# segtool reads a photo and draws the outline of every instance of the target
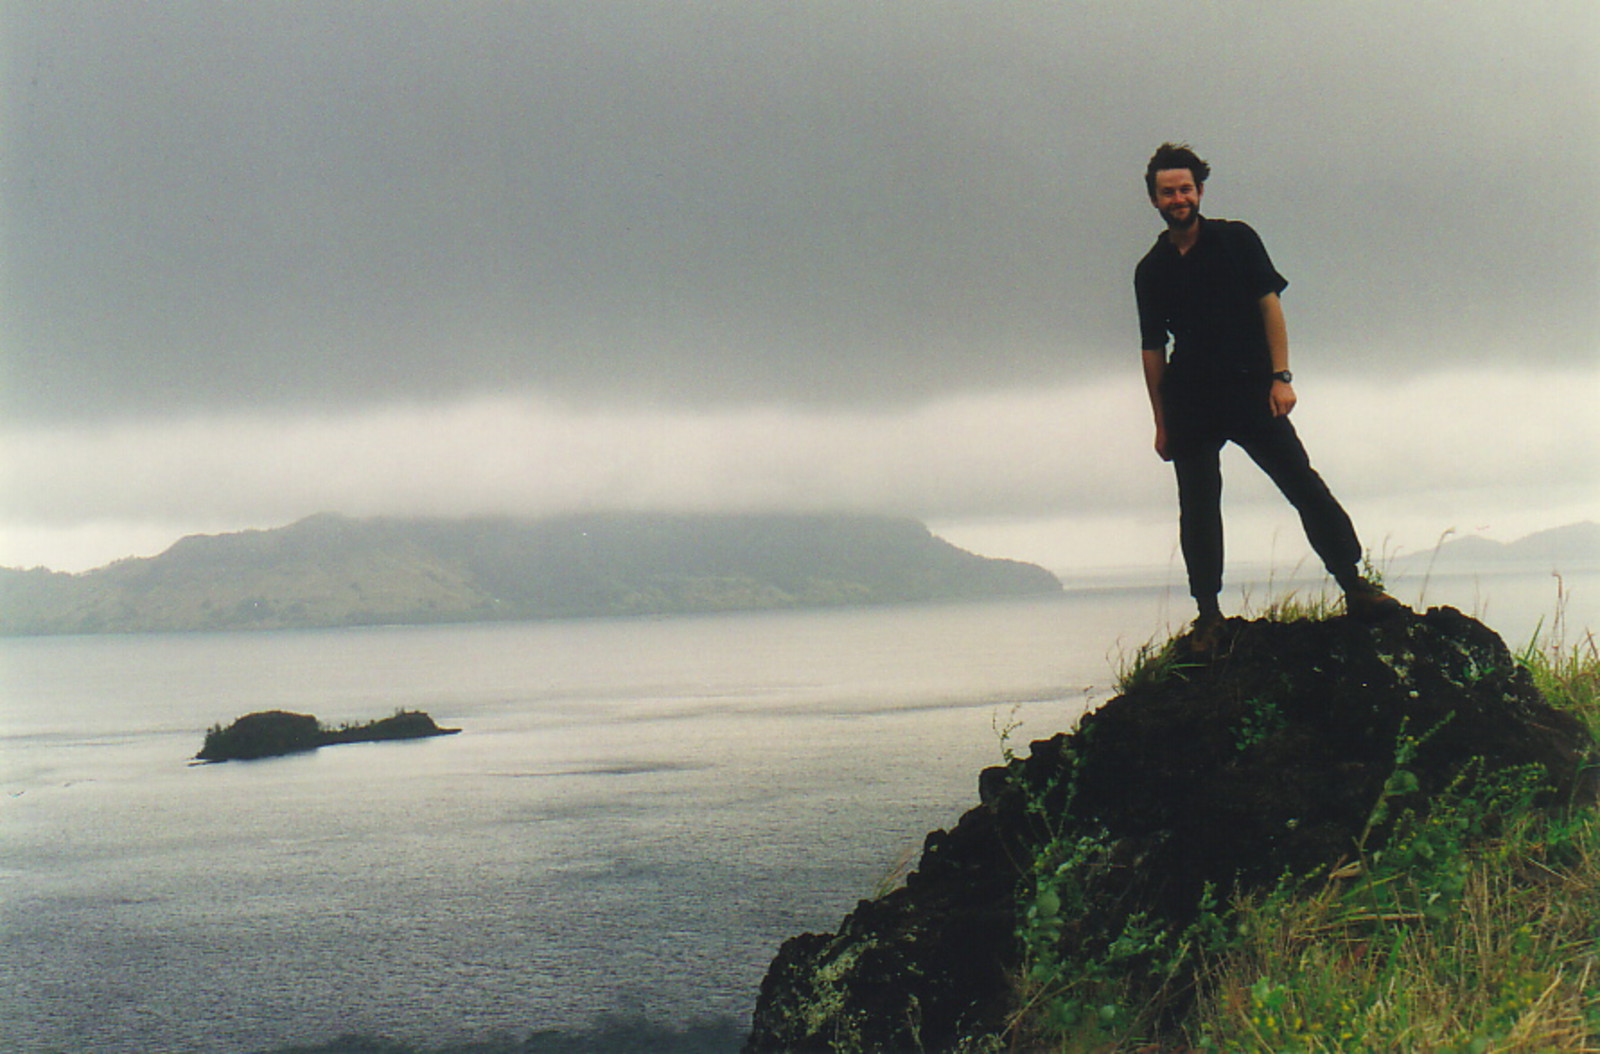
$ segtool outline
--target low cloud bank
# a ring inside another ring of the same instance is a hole
[[[360,516],[544,515],[587,509],[759,510],[844,509],[905,513],[951,527],[952,534],[1038,549],[1053,531],[1080,542],[1060,545],[1052,559],[1107,564],[1169,558],[1173,499],[1170,475],[1150,451],[1149,411],[1136,373],[1126,378],[1047,390],[954,396],[912,407],[872,412],[750,407],[705,411],[575,409],[537,396],[507,396],[334,415],[230,415],[83,427],[15,427],[0,432],[0,564],[78,569],[162,548],[184,533],[275,526],[321,510]],[[1446,529],[1521,531],[1600,515],[1600,421],[1552,402],[1549,377],[1474,371],[1424,376],[1405,384],[1329,380],[1303,384],[1295,419],[1319,469],[1352,509],[1371,544],[1426,545]],[[1261,511],[1275,533],[1287,511],[1265,480],[1234,450],[1227,462],[1230,515],[1246,525]],[[1565,398],[1600,392],[1598,375],[1563,380]],[[1039,559],[1043,553],[990,552]]]

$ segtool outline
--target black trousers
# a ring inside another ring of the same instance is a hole
[[[1346,588],[1356,579],[1362,548],[1349,516],[1311,465],[1303,445],[1288,417],[1272,417],[1266,388],[1253,382],[1242,385],[1191,387],[1162,392],[1170,449],[1178,484],[1180,511],[1180,543],[1187,569],[1191,595],[1205,607],[1221,592],[1224,561],[1220,451],[1228,441],[1236,442],[1269,477],[1297,511],[1308,540],[1328,571]]]

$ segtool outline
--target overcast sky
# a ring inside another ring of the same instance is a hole
[[[1214,165],[1205,211],[1253,223],[1284,275],[1301,433],[1373,550],[1429,545],[1445,530],[1507,538],[1600,513],[1600,8],[1591,1],[1035,3],[844,0],[144,3],[0,3],[0,564],[80,569],[161,549],[184,533],[280,525],[309,514],[538,514],[584,508],[847,508],[912,514],[979,551],[1066,567],[1170,561],[1175,527],[1170,471],[1151,454],[1130,273],[1160,227],[1140,181],[1145,159],[1163,139],[1189,140]],[[1304,548],[1292,516],[1240,457],[1228,462],[1233,550],[1293,561]]]

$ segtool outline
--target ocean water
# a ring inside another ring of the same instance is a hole
[[[1106,697],[1120,659],[1187,617],[1187,600],[1163,584],[1072,589],[1066,596],[1024,601],[717,616],[241,634],[0,639],[0,1051],[239,1053],[369,1033],[426,1048],[547,1030],[578,1032],[610,1014],[675,1028],[697,1020],[743,1029],[767,965],[785,937],[826,929],[912,861],[925,835],[975,804],[978,771],[999,761],[1007,728],[1013,746],[1069,728],[1085,708]],[[295,709],[333,723],[382,717],[401,707],[425,710],[461,735],[408,743],[356,744],[262,762],[189,765],[206,727],[259,709]],[[1555,584],[1539,572],[1430,579],[1426,600],[1481,614],[1516,647],[1556,610]],[[1598,626],[1592,574],[1566,578],[1568,627]]]

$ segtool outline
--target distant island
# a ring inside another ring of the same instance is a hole
[[[196,760],[211,762],[258,759],[308,751],[325,746],[350,743],[416,739],[460,733],[460,729],[439,727],[426,712],[398,710],[393,716],[358,725],[348,724],[333,729],[325,728],[315,716],[281,711],[256,712],[240,718],[225,728],[219,725],[208,730]]]
[[[1456,568],[1467,564],[1480,567],[1543,564],[1555,570],[1600,564],[1600,524],[1586,521],[1531,534],[1510,542],[1500,542],[1476,535],[1446,537],[1433,549],[1411,554],[1411,560],[1431,560],[1442,568]]]
[[[283,528],[184,538],[156,557],[127,559],[81,574],[0,568],[0,635],[279,629],[607,616],[676,614],[1028,596],[1061,592],[1061,581],[1038,565],[979,556],[951,545],[914,519],[850,514],[667,515],[618,513],[567,516],[542,520],[356,519],[322,513]]]

